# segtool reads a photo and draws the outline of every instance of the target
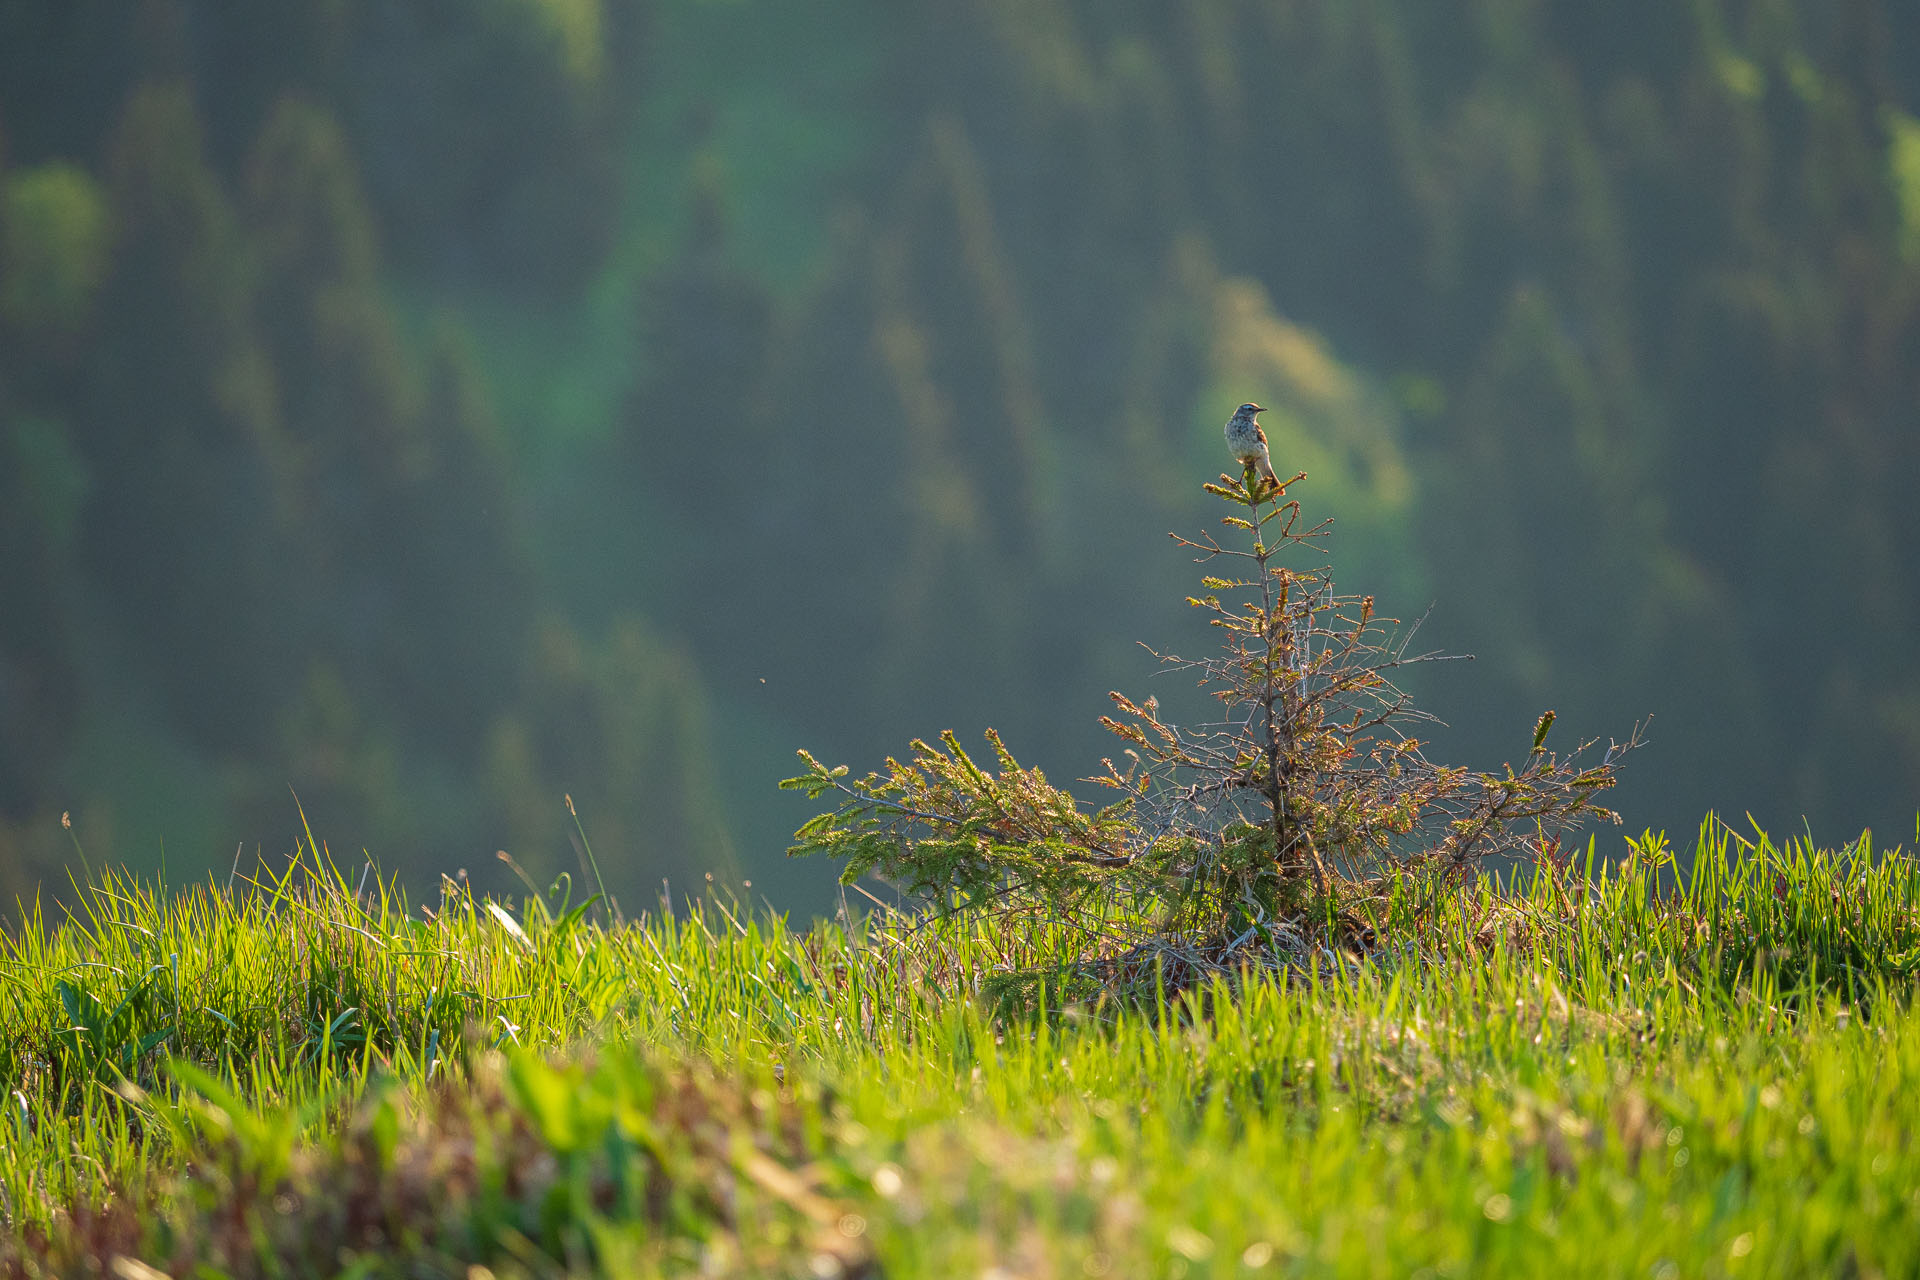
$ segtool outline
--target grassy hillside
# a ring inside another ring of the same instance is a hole
[[[1911,1274],[1920,1264],[1919,1208],[1920,1026],[1907,995],[1920,955],[1920,876],[1907,856],[1745,841],[1709,822],[1683,884],[1657,837],[1591,880],[1547,866],[1424,903],[1407,886],[1371,904],[1379,941],[1306,972],[1070,1003],[988,998],[997,977],[1060,960],[1065,938],[867,910],[802,930],[725,898],[623,921],[555,897],[481,902],[449,880],[440,902],[411,908],[367,877],[294,864],[277,877],[173,892],[111,875],[92,886],[80,917],[31,923],[5,937],[1,1004],[0,1269],[9,1274],[773,1275],[1004,1276]]]

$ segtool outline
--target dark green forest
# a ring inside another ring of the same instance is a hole
[[[1165,534],[1203,527],[1226,414],[1251,398],[1311,512],[1335,516],[1335,572],[1445,649],[1476,655],[1417,682],[1443,755],[1497,765],[1548,706],[1576,733],[1621,734],[1654,715],[1616,799],[1630,826],[1690,830],[1707,808],[1833,839],[1912,837],[1920,769],[1920,9],[1890,0],[947,0],[283,0],[0,0],[0,895],[58,886],[78,854],[191,876],[291,849],[304,813],[341,861],[500,883],[500,848],[542,877],[577,867],[566,795],[623,898],[717,872],[799,907],[825,902],[831,868],[780,858],[805,805],[774,792],[798,745],[866,767],[916,735],[997,727],[1021,757],[1069,780],[1117,749],[1095,724],[1110,688],[1186,699],[1139,648],[1205,637],[1183,600],[1192,569]]]

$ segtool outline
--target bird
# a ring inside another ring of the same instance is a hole
[[[1261,478],[1276,489],[1280,483],[1271,464],[1268,442],[1263,430],[1254,416],[1264,411],[1262,407],[1252,403],[1241,404],[1225,425],[1225,438],[1232,455],[1246,467],[1256,467]]]

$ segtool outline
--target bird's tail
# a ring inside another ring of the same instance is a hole
[[[1264,456],[1259,459],[1258,466],[1261,477],[1269,484],[1277,489],[1280,485],[1277,475],[1271,465],[1270,459]]]

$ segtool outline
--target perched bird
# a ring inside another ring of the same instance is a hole
[[[1255,466],[1261,479],[1276,487],[1280,484],[1271,464],[1268,442],[1263,430],[1254,416],[1265,410],[1256,404],[1246,403],[1239,407],[1225,425],[1225,438],[1232,455],[1245,466]]]

